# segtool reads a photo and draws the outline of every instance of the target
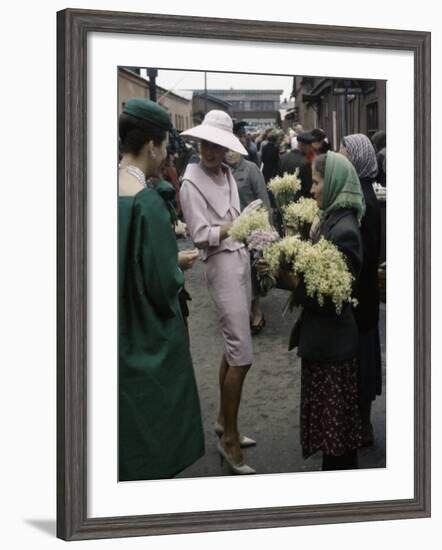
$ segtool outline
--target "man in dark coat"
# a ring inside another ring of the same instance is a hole
[[[269,132],[267,138],[267,142],[261,149],[261,155],[262,171],[266,184],[278,174],[278,167],[280,158],[279,155],[278,132],[274,129]],[[274,205],[272,201],[272,208]]]
[[[316,128],[311,131],[312,136],[314,137],[313,148],[316,155],[326,154],[331,148],[324,130]]]
[[[386,132],[381,130],[377,132],[372,136],[371,140],[375,150],[376,154],[376,158],[378,165],[378,172],[377,176],[376,181],[385,187],[386,187]]]
[[[245,126],[246,126],[246,122],[242,121],[234,122],[233,128],[233,132],[239,139],[248,152],[248,155],[244,158],[248,161],[255,163],[259,168],[259,163],[257,146],[247,134]]]
[[[309,132],[305,132],[297,135],[298,148],[286,153],[280,158],[278,166],[278,175],[283,177],[283,173],[294,174],[297,168],[299,168],[299,177],[301,181],[301,190],[295,200],[298,200],[301,196],[306,197],[311,197],[310,191],[312,186],[312,170],[311,163],[308,159],[312,151],[312,144],[314,140],[314,136]]]

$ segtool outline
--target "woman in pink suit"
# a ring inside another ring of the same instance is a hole
[[[243,383],[252,362],[252,344],[250,326],[251,287],[249,254],[243,245],[231,239],[227,234],[234,219],[240,215],[240,205],[237,185],[229,168],[224,162],[225,153],[231,149],[246,156],[247,152],[233,132],[233,124],[229,115],[222,111],[212,110],[206,115],[202,124],[181,134],[201,141],[201,160],[199,164],[189,164],[184,174],[180,194],[181,206],[189,233],[200,252],[206,268],[206,280],[209,292],[217,308],[224,340],[224,352],[219,370],[220,408],[215,430],[220,437],[218,451],[236,474],[254,474],[255,470],[243,463],[241,448],[255,444],[252,439],[238,435],[238,413]]]

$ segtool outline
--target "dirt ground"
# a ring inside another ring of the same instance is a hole
[[[320,453],[304,461],[299,441],[300,362],[295,351],[287,351],[288,338],[293,321],[291,314],[282,317],[281,313],[289,294],[281,290],[273,290],[262,301],[262,307],[266,320],[266,325],[261,333],[253,337],[254,349],[254,362],[245,380],[239,418],[241,432],[257,440],[257,445],[244,450],[244,460],[256,469],[258,474],[298,472],[320,470],[322,458]],[[216,448],[217,439],[213,427],[217,414],[219,396],[217,383],[218,369],[223,349],[223,343],[215,309],[207,291],[204,278],[204,264],[198,260],[192,270],[186,272],[186,287],[191,296],[189,324],[192,354],[199,392],[206,440],[206,454],[199,460],[176,477],[184,478],[229,475],[230,471],[226,463],[222,467]],[[385,468],[385,436],[386,432],[385,411],[385,307],[382,303],[380,321],[383,368],[383,394],[374,402],[372,416],[375,433],[375,446],[361,450],[359,454],[360,468]],[[181,241],[180,248],[193,248],[191,241]]]

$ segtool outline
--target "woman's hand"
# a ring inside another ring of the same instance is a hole
[[[299,282],[299,276],[292,273],[292,272],[283,269],[279,269],[277,276],[276,284],[277,288],[280,288],[286,290],[294,290],[298,286]],[[257,263],[255,264],[257,273],[261,276],[266,275],[269,271],[269,267],[264,259],[259,259]]]
[[[183,271],[192,268],[194,263],[199,256],[198,249],[192,250],[183,250],[178,253],[178,265]]]
[[[262,259],[262,258],[258,260],[255,265],[257,273],[262,276],[267,274],[269,270],[269,267],[267,263],[264,259]]]
[[[277,280],[277,287],[282,289],[291,291],[296,289],[299,284],[300,280],[298,275],[296,275],[289,271],[283,270],[285,269],[280,269],[278,273]]]
[[[233,224],[231,223],[233,222],[231,222],[224,224],[220,229],[220,242],[229,236],[228,234]]]
[[[175,225],[175,233],[178,238],[186,238],[187,236],[187,225],[179,220],[178,220],[176,224]]]

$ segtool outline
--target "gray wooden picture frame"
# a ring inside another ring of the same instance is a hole
[[[58,251],[57,270],[57,364],[57,536],[66,540],[73,540],[229,530],[426,517],[430,515],[430,147],[430,33],[423,32],[240,20],[68,9],[57,13],[57,124],[57,247]],[[414,342],[415,421],[414,430],[414,498],[404,500],[297,506],[117,517],[87,518],[87,507],[87,217],[87,37],[90,32],[137,34],[331,46],[411,51],[414,55],[415,189]]]

